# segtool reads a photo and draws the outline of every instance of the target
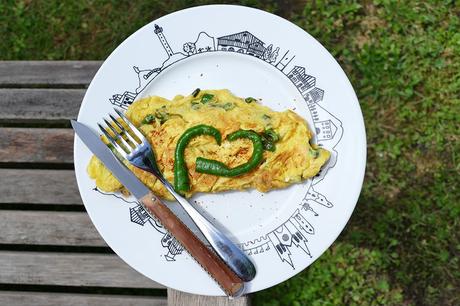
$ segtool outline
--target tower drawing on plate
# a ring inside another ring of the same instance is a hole
[[[159,40],[163,48],[166,52],[167,58],[158,68],[150,69],[144,69],[140,70],[137,66],[133,66],[133,70],[137,75],[138,81],[138,85],[136,89],[132,91],[129,90],[124,92],[123,94],[114,94],[109,100],[112,104],[125,109],[134,102],[137,97],[147,86],[162,70],[176,62],[183,59],[188,56],[180,52],[174,52],[171,47],[166,38],[163,32],[163,28],[155,24],[154,27],[154,32]]]
[[[238,246],[248,254],[252,256],[272,251],[283,262],[295,269],[293,258],[293,250],[300,250],[300,254],[312,257],[307,243],[315,233],[313,225],[309,222],[309,218],[319,216],[318,209],[328,209],[334,206],[325,196],[314,189],[315,185],[322,181],[328,171],[335,166],[338,154],[334,147],[341,141],[343,130],[341,121],[322,106],[325,94],[324,90],[318,87],[316,78],[308,73],[306,68],[295,63],[296,55],[287,49],[277,61],[281,47],[274,47],[272,43],[267,46],[264,42],[249,31],[243,31],[215,38],[204,31],[199,32],[196,39],[183,43],[181,52],[174,52],[174,44],[170,45],[161,26],[154,24],[153,31],[165,52],[166,57],[157,68],[149,69],[141,69],[137,66],[131,66],[137,77],[137,87],[132,90],[126,90],[109,98],[110,103],[125,109],[134,102],[141,92],[166,68],[175,63],[188,57],[209,52],[232,52],[243,55],[252,56],[268,63],[284,74],[292,83],[304,100],[312,117],[316,143],[320,146],[327,147],[331,152],[330,159],[313,179],[299,205],[291,216],[275,228],[253,240],[244,242]],[[140,226],[149,224],[162,235],[161,246],[167,250],[164,258],[168,261],[175,261],[176,256],[182,254],[184,249],[175,238],[168,233],[158,220],[150,216],[138,202],[129,202],[113,193],[112,195],[132,205],[129,209],[131,222]]]
[[[187,57],[188,56],[180,52],[173,52],[173,51],[168,42],[163,32],[163,28],[155,24],[154,27],[154,33],[156,34],[160,41],[168,56],[168,57],[163,63],[161,66],[161,69],[164,69],[169,66],[176,62],[181,60]]]

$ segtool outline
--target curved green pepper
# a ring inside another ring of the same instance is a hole
[[[262,160],[264,150],[262,141],[260,136],[255,132],[251,130],[238,130],[228,135],[227,138],[230,142],[240,138],[247,138],[251,140],[253,144],[253,153],[251,157],[247,162],[243,164],[233,168],[229,168],[221,162],[200,157],[196,158],[196,172],[210,174],[219,176],[232,177],[238,176],[246,173],[252,170],[258,166]]]
[[[211,126],[205,125],[197,125],[186,130],[179,139],[177,143],[175,151],[174,174],[174,187],[177,192],[182,193],[190,190],[190,184],[188,175],[188,171],[186,165],[184,155],[185,149],[188,144],[192,138],[202,135],[209,135],[214,137],[216,141],[220,146],[221,142],[221,135],[219,131],[215,128]]]

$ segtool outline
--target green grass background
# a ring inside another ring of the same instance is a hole
[[[460,203],[459,199],[460,59],[460,5],[454,1],[263,1],[247,0],[234,3],[261,8],[289,19],[317,38],[335,57],[347,73],[358,95],[366,123],[368,144],[368,162],[364,186],[356,209],[344,232],[329,250],[313,265],[295,277],[277,286],[254,295],[254,305],[460,305],[460,299]],[[173,11],[211,1],[72,1],[4,1],[0,1],[0,60],[35,60],[103,59],[125,38],[151,20]]]

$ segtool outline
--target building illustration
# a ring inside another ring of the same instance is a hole
[[[188,41],[182,41],[182,49],[180,53],[173,50],[178,43],[172,40],[168,41],[162,27],[155,23],[153,31],[166,54],[153,69],[140,69],[137,65],[132,67],[137,76],[137,88],[134,79],[130,90],[125,90],[121,93],[112,95],[109,99],[112,104],[125,109],[134,102],[141,92],[167,67],[181,60],[197,54],[216,51],[227,52],[233,52],[252,56],[270,64],[288,78],[302,96],[312,117],[311,127],[315,130],[315,140],[318,145],[328,148],[332,153],[328,162],[313,179],[300,205],[287,219],[253,240],[243,242],[238,246],[249,255],[268,253],[295,269],[294,258],[299,254],[305,256],[312,257],[308,245],[309,241],[315,233],[312,223],[316,224],[309,218],[320,216],[316,209],[332,208],[333,204],[322,194],[314,190],[314,186],[318,184],[335,165],[337,161],[338,152],[334,149],[341,139],[344,132],[341,121],[327,110],[322,102],[325,94],[324,90],[316,86],[316,78],[306,73],[306,68],[295,64],[296,55],[285,49],[282,57],[277,60],[280,47],[274,47],[272,43],[266,46],[264,42],[248,31],[244,31],[224,36],[212,36],[204,31],[199,32],[195,40]],[[142,227],[150,224],[161,236],[161,245],[164,249],[163,258],[168,261],[176,261],[175,257],[183,253],[183,247],[166,230],[156,218],[152,218],[139,203],[128,202],[131,204],[129,210],[131,222]]]
[[[289,51],[289,49],[281,58],[277,64],[274,66],[281,71],[283,71],[287,65],[289,65],[291,62],[295,57],[295,55],[292,56],[288,55]]]
[[[292,81],[304,98],[307,96],[308,90],[315,86],[316,82],[316,78],[310,75],[306,74],[305,69],[304,67],[297,66],[293,66],[295,67],[288,73],[288,78]]]
[[[131,104],[132,104],[137,96],[137,94],[129,91],[126,91],[122,94],[114,94],[109,100],[112,104],[122,108],[126,108]]]
[[[305,218],[299,210],[297,209],[293,215],[284,223],[276,229],[267,235],[282,262],[288,263],[294,270],[294,264],[291,257],[292,254],[290,249],[293,245],[302,250],[306,254],[311,257],[310,251],[307,245],[308,240],[306,235],[314,235],[314,228]]]
[[[325,121],[315,122],[315,126],[317,141],[329,140],[333,138],[337,130],[337,128],[331,120],[327,120]]]
[[[324,96],[324,90],[321,89],[317,87],[314,87],[309,93],[306,100],[307,103],[316,103],[321,102]]]
[[[161,68],[150,69],[140,70],[138,67],[134,66],[133,69],[137,75],[138,79],[138,85],[134,92],[130,91],[126,91],[122,94],[115,94],[108,100],[113,104],[122,108],[126,108],[133,103],[139,93],[158,75],[161,70]]]
[[[139,205],[140,206],[132,207],[129,209],[130,213],[130,220],[135,223],[143,226],[148,221],[150,217],[146,211]]]
[[[247,31],[242,32],[233,34],[217,38],[218,42],[217,50],[226,51],[232,51],[246,54],[262,58],[266,49],[263,42],[251,33]]]
[[[169,251],[164,256],[167,261],[175,261],[175,256],[181,254],[184,250],[180,243],[168,232],[164,228],[157,220],[152,219],[145,209],[140,205],[138,205],[129,209],[130,213],[130,218],[131,222],[135,223],[142,226],[148,222],[159,232],[163,235],[161,242],[162,247],[166,248]]]

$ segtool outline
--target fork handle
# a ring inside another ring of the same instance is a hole
[[[187,251],[220,286],[224,290],[227,295],[234,297],[242,295],[244,291],[244,282],[211,250],[168,208],[160,199],[150,192],[140,200],[147,211],[158,219],[161,223],[181,244]]]

